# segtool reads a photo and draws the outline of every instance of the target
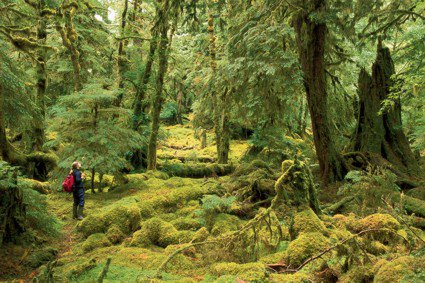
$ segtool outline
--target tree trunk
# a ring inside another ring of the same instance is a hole
[[[36,119],[34,127],[34,142],[32,147],[34,151],[41,151],[45,138],[44,128],[45,118],[45,96],[47,84],[46,61],[46,50],[42,47],[37,50],[37,105],[40,110],[40,119]],[[38,44],[42,45],[46,44],[47,33],[46,26],[46,20],[42,14],[42,12],[45,7],[45,0],[39,0],[37,10],[38,14],[37,33],[37,40]]]
[[[372,67],[372,77],[363,68],[360,72],[358,82],[359,88],[358,92],[359,96],[358,126],[352,140],[351,150],[356,151],[374,153],[386,159],[398,168],[403,172],[411,176],[419,174],[419,165],[410,148],[408,140],[403,131],[401,116],[401,103],[399,97],[389,98],[390,93],[390,89],[393,84],[391,76],[395,73],[394,66],[389,49],[385,47],[379,41],[376,60]],[[394,105],[389,109],[385,109],[381,116],[380,113],[382,104],[385,100],[390,100]]]
[[[142,113],[143,105],[143,101],[145,97],[147,86],[151,76],[153,63],[154,63],[154,58],[157,46],[157,36],[158,36],[157,32],[153,30],[152,34],[152,38],[150,41],[150,47],[148,56],[144,72],[142,76],[141,81],[136,94],[134,106],[133,131],[138,129]]]
[[[163,8],[159,12],[160,14],[158,18],[159,20],[159,29],[161,38],[159,43],[158,58],[159,62],[157,79],[156,80],[156,91],[152,107],[152,116],[151,133],[149,138],[148,147],[148,163],[147,170],[156,170],[157,144],[157,138],[159,130],[159,118],[162,107],[163,99],[162,93],[165,75],[167,71],[168,63],[167,53],[169,40],[167,36],[168,31],[169,27],[168,18],[168,14],[169,0],[165,0]]]
[[[124,84],[123,75],[125,67],[125,53],[124,48],[126,44],[126,40],[122,39],[119,41],[118,54],[118,72],[119,80],[118,78],[119,83],[118,84],[119,92],[116,100],[114,104],[115,106],[120,107],[123,98],[124,92]],[[126,22],[128,7],[128,0],[124,0],[124,8],[122,13],[121,30],[121,37],[123,38],[125,35]]]
[[[61,36],[63,44],[68,50],[70,52],[71,60],[73,66],[74,80],[74,91],[80,91],[82,88],[81,74],[80,53],[76,47],[76,43],[78,36],[75,30],[73,23],[73,18],[76,12],[76,7],[72,4],[69,9],[70,10],[64,11],[65,24],[64,28],[59,22],[56,26],[57,30]]]
[[[0,183],[0,248],[4,242],[13,242],[16,238],[18,236],[25,231],[25,218],[26,214],[25,207],[23,200],[22,190],[17,185],[17,173],[16,171],[12,173],[6,171],[1,179],[4,179]]]
[[[332,139],[330,131],[330,124],[328,120],[328,111],[325,72],[325,47],[327,26],[323,19],[316,20],[312,21],[310,17],[311,13],[320,14],[324,12],[326,5],[324,0],[309,0],[311,10],[299,12],[294,21],[294,25],[299,53],[299,59],[304,75],[304,84],[306,91],[308,106],[311,118],[314,141],[316,152],[320,166],[321,176],[324,185],[334,181],[342,180],[347,170],[343,158],[338,152]]]
[[[91,171],[91,191],[94,195],[95,191],[95,168],[92,168]]]
[[[1,156],[5,161],[9,161],[10,157],[9,154],[8,143],[6,133],[6,123],[4,115],[4,101],[5,99],[3,95],[2,87],[0,84],[0,152]]]
[[[214,115],[213,119],[214,123],[216,144],[217,152],[217,162],[220,164],[227,164],[230,144],[230,136],[229,132],[228,123],[227,107],[225,101],[227,95],[228,89],[226,88],[223,94],[219,95],[214,91],[211,93],[213,101]],[[216,41],[214,25],[214,19],[213,14],[211,9],[208,15],[208,32],[210,44],[209,43],[210,61],[210,65],[212,72],[212,78],[214,82],[216,78],[217,63],[216,60]]]

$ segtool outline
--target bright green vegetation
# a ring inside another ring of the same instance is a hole
[[[420,0],[63,0],[2,0],[0,4],[0,281],[60,282],[425,282],[425,89],[425,3]],[[61,183],[75,160],[80,162],[84,173],[85,203],[83,220],[73,220],[72,195],[62,192]]]

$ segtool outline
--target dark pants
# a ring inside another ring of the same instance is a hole
[[[78,206],[84,207],[84,188],[75,188],[73,191],[74,205],[80,205]]]

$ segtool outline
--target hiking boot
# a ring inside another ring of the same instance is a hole
[[[83,218],[83,213],[84,207],[80,206],[78,206],[78,214],[77,212],[78,216],[77,219],[79,220],[83,220],[84,216]]]
[[[78,217],[77,210],[78,206],[77,205],[73,205],[73,219],[77,219]]]

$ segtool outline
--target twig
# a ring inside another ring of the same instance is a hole
[[[102,283],[107,274],[111,261],[111,259],[109,256],[106,261],[106,263],[103,269],[99,275],[97,281],[98,283]]]

